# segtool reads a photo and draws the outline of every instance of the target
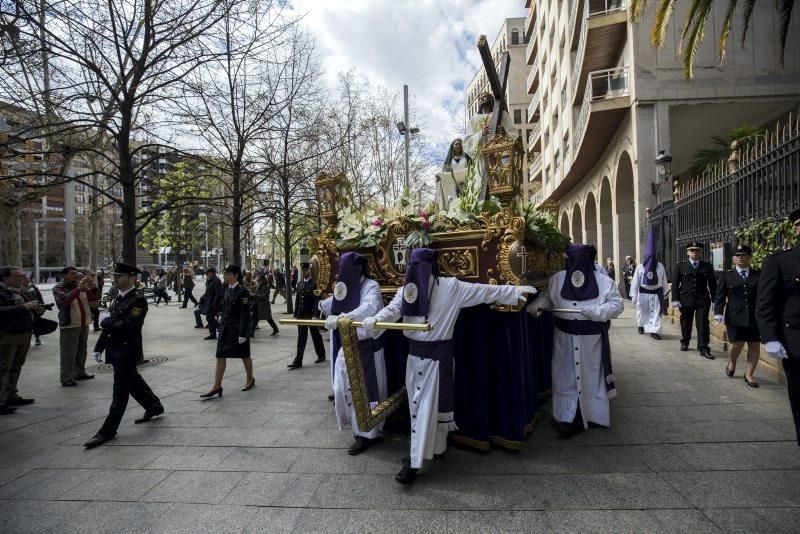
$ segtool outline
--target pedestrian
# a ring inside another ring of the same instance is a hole
[[[759,279],[756,312],[757,325],[768,356],[781,360],[786,375],[788,395],[795,426],[797,443],[800,447],[800,245],[796,245],[792,249],[773,254],[766,259]],[[800,209],[795,209],[788,217],[796,235],[800,236]]]
[[[95,332],[100,330],[99,321],[99,312],[101,292],[97,287],[97,277],[96,273],[90,271],[86,276],[87,284],[91,291],[86,293],[88,295],[92,295],[93,298],[89,300],[89,306],[92,320],[93,328]]]
[[[35,318],[44,314],[44,309],[39,302],[27,298],[21,289],[22,280],[25,276],[18,267],[6,266],[0,269],[0,415],[9,415],[15,412],[17,406],[32,404],[35,399],[19,397],[17,383],[29,349]]]
[[[657,261],[655,246],[655,228],[651,227],[648,237],[643,263],[636,267],[630,289],[631,298],[636,310],[637,329],[639,334],[649,333],[655,339],[660,340],[662,311],[664,304],[664,292],[667,285],[667,278],[665,268],[662,263]]]
[[[712,295],[716,294],[716,279],[714,270],[711,264],[702,260],[702,244],[698,242],[692,242],[686,247],[688,260],[678,263],[673,274],[672,289],[672,306],[680,310],[681,342],[680,351],[688,351],[688,347],[692,333],[692,321],[696,324],[698,342],[697,346],[701,356],[710,359],[715,359],[710,350],[709,314]]]
[[[272,316],[271,311],[271,307],[269,298],[270,294],[270,290],[267,279],[263,274],[257,278],[257,285],[253,296],[256,304],[254,308],[254,318],[251,324],[251,329],[250,336],[254,337],[255,330],[259,321],[266,320],[272,328],[271,336],[275,336],[279,333],[279,329]]]
[[[747,342],[747,366],[744,375],[745,382],[751,387],[757,388],[759,385],[753,376],[760,356],[760,348],[761,340],[755,316],[760,270],[751,268],[752,249],[745,245],[739,245],[733,254],[734,268],[722,273],[718,282],[714,305],[714,319],[719,323],[725,323],[729,347],[729,360],[724,371],[729,378],[734,376],[738,358]]]
[[[182,309],[187,308],[188,302],[191,300],[196,308],[198,306],[198,302],[192,293],[195,285],[193,273],[191,272],[189,268],[184,268],[182,272],[182,286],[184,295]]]
[[[75,267],[69,266],[61,270],[62,280],[53,289],[54,299],[59,311],[60,353],[60,381],[62,386],[69,387],[77,386],[76,380],[94,379],[94,376],[86,373],[85,366],[87,351],[88,328],[91,322],[90,300],[99,300],[96,294],[97,289],[91,289],[85,277],[78,282],[79,275]]]
[[[171,299],[168,293],[167,289],[169,282],[169,277],[163,270],[160,275],[157,279],[155,287],[155,294],[156,296],[155,305],[157,308],[162,299],[167,306]]]
[[[42,294],[36,285],[30,282],[30,278],[23,275],[21,288],[23,292],[27,294],[26,300],[38,302],[42,306],[44,307],[44,302]],[[35,346],[41,346],[42,344],[40,338],[40,331],[36,328],[36,324],[39,317],[34,318],[34,327],[33,332],[35,340]]]
[[[622,272],[624,280],[625,294],[623,297],[630,300],[631,298],[631,285],[634,273],[636,269],[636,264],[631,256],[626,256],[625,261]]]
[[[397,291],[391,302],[374,316],[365,318],[362,323],[367,334],[373,335],[376,322],[393,322],[402,317],[406,323],[431,323],[431,331],[403,331],[408,340],[409,348],[405,379],[410,415],[410,450],[395,478],[396,482],[403,484],[413,483],[424,460],[446,453],[448,432],[457,429],[454,417],[454,376],[453,331],[461,309],[484,304],[518,305],[528,294],[536,294],[535,288],[525,286],[480,284],[463,282],[454,277],[440,277],[438,267],[438,252],[432,249],[421,248],[412,250],[406,269],[404,283]]]
[[[331,333],[332,386],[334,393],[335,409],[339,430],[343,431],[348,423],[351,427],[355,440],[348,450],[348,454],[356,456],[378,442],[383,426],[382,422],[369,431],[359,429],[350,389],[348,371],[338,331],[338,320],[342,317],[349,317],[357,321],[374,315],[384,307],[379,284],[370,278],[367,258],[355,252],[345,252],[340,257],[337,282],[334,287],[334,294],[318,304],[320,310],[327,314],[326,324]],[[383,350],[379,340],[379,332],[374,338],[362,328],[357,328],[359,355],[364,376],[370,408],[377,406],[387,395],[386,371]]]
[[[173,291],[175,294],[178,301],[181,301],[182,297],[183,289],[183,280],[182,271],[177,267],[172,270],[172,278],[171,283]]]
[[[286,279],[284,273],[279,270],[281,269],[275,269],[274,277],[275,281],[275,289],[272,300],[272,304],[274,304],[277,297],[280,294],[286,302],[286,294],[285,290],[286,286]]]
[[[242,391],[247,391],[253,388],[255,384],[253,373],[253,366],[250,351],[249,331],[250,325],[250,305],[251,297],[249,292],[242,284],[243,279],[240,267],[235,265],[228,265],[223,272],[227,286],[224,292],[222,307],[222,313],[216,351],[216,366],[214,383],[210,391],[199,397],[207,399],[217,395],[221,398],[223,391],[222,383],[228,358],[236,358],[241,359],[246,372],[246,381]]]
[[[609,427],[611,423],[609,402],[617,393],[612,369],[609,336],[610,320],[618,317],[624,309],[623,300],[614,281],[594,270],[593,265],[596,249],[590,245],[574,244],[567,247],[567,268],[551,277],[547,291],[542,293],[528,307],[528,313],[538,316],[543,308],[574,309],[580,310],[580,314],[553,312],[555,322],[552,369],[553,415],[561,437],[570,437],[592,426]]]
[[[129,397],[133,397],[145,410],[144,415],[134,421],[134,425],[144,423],[164,413],[164,406],[137,370],[137,364],[143,352],[142,339],[142,328],[148,309],[147,300],[137,292],[136,285],[137,276],[140,272],[137,267],[117,262],[113,273],[114,284],[119,291],[100,323],[103,330],[95,346],[93,357],[98,363],[102,363],[102,352],[105,351],[107,360],[113,367],[114,377],[112,401],[108,414],[100,430],[83,446],[87,449],[94,448],[114,439],[128,403]]]
[[[292,265],[290,272],[290,275],[292,291],[296,291],[296,286],[298,279],[298,271],[296,266]]]
[[[195,310],[196,326],[202,328],[202,324],[199,317],[198,311],[206,316],[207,325],[210,334],[203,339],[207,340],[216,340],[217,336],[218,322],[216,317],[221,311],[224,293],[223,284],[217,276],[215,268],[210,267],[206,269],[206,280],[205,291],[202,297],[202,303],[201,307]]]
[[[96,278],[97,278],[96,285],[96,286],[100,292],[100,296],[102,297],[102,291],[104,287],[105,281],[105,277],[103,269],[102,268],[97,271]]]
[[[150,273],[150,271],[145,268],[144,267],[141,271],[141,281],[144,287],[149,287]]]
[[[612,279],[615,279],[615,266],[612,258],[607,258],[606,272],[608,276]]]
[[[318,308],[319,298],[315,293],[317,286],[311,275],[309,263],[305,262],[300,264],[302,279],[298,283],[293,318],[304,319],[312,319],[318,316],[319,312]],[[311,336],[317,358],[314,363],[321,363],[326,360],[324,344],[318,327],[312,326],[298,325],[297,349],[295,359],[287,367],[291,370],[301,368],[309,331]]]

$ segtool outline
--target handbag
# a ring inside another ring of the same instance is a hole
[[[55,331],[58,327],[58,322],[48,319],[40,317],[37,317],[34,322],[33,328],[33,332],[36,336],[40,336],[49,334]]]

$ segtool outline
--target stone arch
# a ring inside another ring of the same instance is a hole
[[[599,249],[598,230],[597,203],[595,197],[594,192],[589,192],[586,197],[585,206],[583,211],[585,220],[585,235],[587,244],[592,244]]]
[[[561,216],[559,228],[562,234],[569,236],[571,235],[569,217],[567,211],[563,211]]]
[[[633,168],[631,158],[627,152],[622,152],[616,170],[614,193],[615,193],[615,205],[617,244],[613,258],[617,266],[622,264],[625,255],[637,256],[635,188]]]
[[[572,224],[571,228],[572,232],[571,234],[575,243],[584,243],[583,220],[581,208],[580,203],[576,202],[573,207],[572,212]]]
[[[598,231],[598,258],[603,260],[613,255],[614,245],[614,210],[612,190],[610,179],[605,175],[601,180],[598,201],[599,220]]]

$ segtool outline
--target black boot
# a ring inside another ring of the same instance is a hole
[[[418,469],[410,467],[410,457],[405,457],[402,462],[402,468],[395,477],[396,482],[401,484],[408,485],[412,484],[416,480],[417,476]]]
[[[378,443],[379,439],[373,439],[367,438],[360,436],[354,436],[355,440],[348,450],[348,454],[353,456],[360,454],[365,451],[370,447],[377,443]]]

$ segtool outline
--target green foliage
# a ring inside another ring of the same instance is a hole
[[[727,161],[731,154],[731,145],[736,141],[739,147],[763,139],[765,132],[763,128],[751,125],[743,125],[728,130],[721,135],[716,135],[712,136],[712,148],[703,148],[695,150],[693,162],[693,169],[697,172],[711,169],[718,165]]]
[[[788,219],[784,218],[779,220],[766,220],[752,221],[750,225],[737,231],[736,235],[740,243],[750,246],[753,250],[752,265],[757,268],[761,266],[766,257],[775,252],[792,248],[800,243],[800,236],[797,235]]]
[[[517,212],[525,219],[526,231],[526,236],[531,239],[549,247],[555,251],[564,251],[570,242],[569,236],[562,234],[553,215],[547,212],[537,210],[531,203],[525,203],[517,206]]]

